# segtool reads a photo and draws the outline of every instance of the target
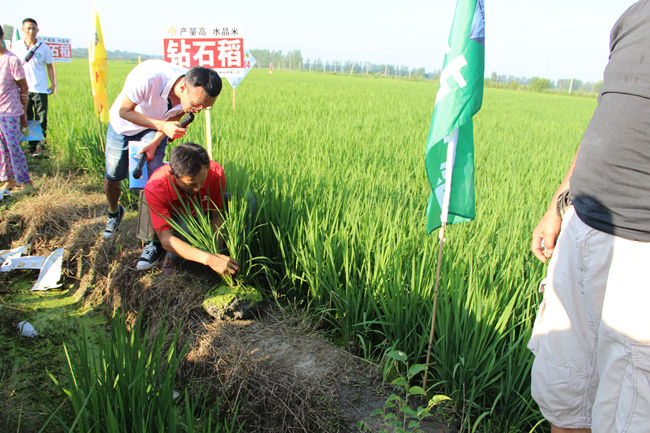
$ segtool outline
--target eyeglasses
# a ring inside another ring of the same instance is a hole
[[[205,108],[206,108],[206,105],[197,102],[193,102],[190,97],[190,86],[186,86],[185,88],[187,92],[187,95],[189,106],[190,111],[195,113],[199,112]]]
[[[206,171],[205,176],[200,179],[190,176],[184,176],[180,177],[172,172],[172,174],[175,180],[177,185],[186,193],[191,194],[198,192],[207,179],[207,173]]]

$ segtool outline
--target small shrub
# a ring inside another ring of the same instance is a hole
[[[414,377],[426,369],[426,365],[418,364],[408,365],[406,353],[396,350],[386,354],[387,360],[384,371],[384,381],[388,371],[394,370],[397,376],[390,382],[399,394],[393,393],[386,400],[384,407],[376,410],[373,415],[382,416],[389,429],[383,429],[378,433],[404,433],[408,432],[419,433],[424,432],[420,427],[421,421],[428,417],[432,416],[431,411],[435,406],[442,402],[451,399],[443,395],[436,395],[429,399],[426,406],[419,406],[413,410],[409,404],[409,398],[415,396],[426,396],[425,390],[419,386],[411,386],[410,383]]]

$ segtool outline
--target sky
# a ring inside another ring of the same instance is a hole
[[[298,0],[232,0],[227,2],[216,0],[96,0],[107,50],[119,50],[161,55],[164,30],[171,26],[238,26],[244,39],[244,49],[300,50],[304,59],[344,62],[348,60],[405,66],[412,68],[424,67],[427,71],[440,70],[457,0],[336,0],[320,1]],[[623,11],[633,4],[633,0],[485,0],[486,28],[485,75],[489,77],[492,72],[520,77],[542,77],[551,79],[574,78],[593,82],[601,80],[608,57],[609,35],[612,26]],[[23,18],[32,17],[38,21],[41,36],[72,38],[72,47],[88,47],[92,2],[81,0],[38,0],[22,1],[10,0],[3,5],[0,20],[2,24],[20,25]]]

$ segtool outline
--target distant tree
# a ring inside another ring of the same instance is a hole
[[[586,82],[582,83],[579,89],[580,91],[584,92],[589,93],[593,92],[593,90],[595,83],[589,82]]]
[[[290,68],[291,69],[299,69],[299,68],[303,61],[302,55],[300,51],[301,50],[292,50],[294,51],[289,51],[286,56],[286,67]]]
[[[537,92],[542,92],[550,88],[551,84],[550,80],[545,78],[533,77],[531,80],[530,84],[528,86],[530,90]]]
[[[279,69],[286,67],[285,63],[285,57],[282,52],[281,50],[276,51],[274,50],[275,51],[270,51],[270,63],[273,63],[274,67],[278,68]]]
[[[253,56],[256,60],[256,67],[263,68],[267,68],[271,62],[271,56],[269,50],[265,49],[251,49],[250,51]]]
[[[512,90],[518,90],[519,88],[519,83],[516,81],[518,80],[513,80],[508,84],[508,88]]]
[[[375,64],[368,62],[361,62],[352,60],[342,61],[331,61],[320,59],[304,59],[300,50],[290,50],[286,54],[279,50],[257,49],[250,49],[251,53],[256,60],[256,67],[263,68],[268,68],[271,63],[278,69],[291,69],[298,70],[305,69],[310,71],[323,72],[330,72],[352,74],[364,74],[378,76],[399,77],[406,77],[422,79],[437,79],[440,75],[440,70],[435,70],[432,72],[428,72],[423,68],[415,68],[411,69],[406,66],[402,66],[386,64]]]
[[[559,90],[563,90],[568,91],[569,88],[571,83],[571,79],[558,79],[556,83],[556,88]]]
[[[602,89],[603,85],[603,81],[601,81],[594,83],[594,84],[591,91],[595,93],[600,93]]]
[[[417,78],[424,79],[426,73],[425,68],[421,67],[422,68],[415,69],[413,74],[415,78]]]
[[[110,50],[107,53],[107,58],[111,60],[137,60],[139,57],[141,60],[152,59],[161,59],[163,56],[158,56],[147,54],[140,53],[130,52],[119,50],[114,51]],[[81,57],[88,58],[88,52],[87,48],[72,48],[71,55],[72,57],[77,58]]]
[[[581,90],[583,86],[583,81],[578,79],[573,79],[573,83],[571,85],[570,90],[573,92]]]

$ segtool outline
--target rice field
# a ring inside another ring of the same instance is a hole
[[[425,236],[425,210],[429,192],[424,166],[424,152],[437,86],[434,82],[396,80],[343,74],[252,70],[237,90],[237,107],[233,111],[231,90],[227,82],[211,113],[213,154],[226,170],[227,189],[243,202],[250,190],[258,200],[260,225],[250,243],[251,256],[267,257],[268,267],[255,277],[271,296],[296,300],[322,316],[334,339],[354,352],[376,361],[389,349],[403,349],[411,362],[425,362],[437,258],[437,235]],[[526,347],[539,298],[537,287],[545,270],[529,251],[530,235],[568,166],[596,104],[596,99],[486,88],[483,108],[475,118],[476,189],[477,221],[450,227],[447,232],[430,377],[435,392],[450,396],[467,431],[496,432],[546,431],[530,394],[529,370],[532,357]],[[57,65],[59,95],[51,100],[49,140],[61,167],[90,171],[101,183],[104,159],[101,149],[104,131],[93,116],[87,62],[81,60]],[[134,63],[109,62],[109,98],[112,103]],[[197,118],[185,138],[204,144],[203,115]]]

